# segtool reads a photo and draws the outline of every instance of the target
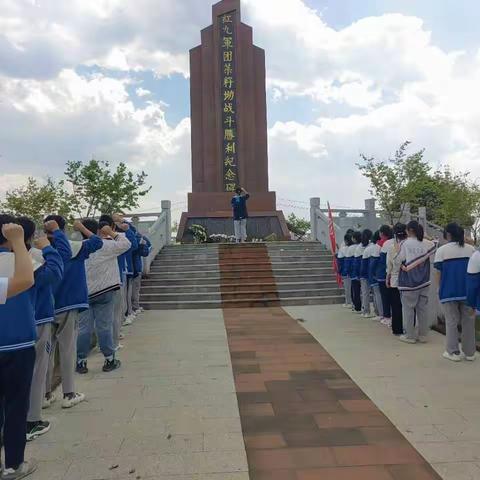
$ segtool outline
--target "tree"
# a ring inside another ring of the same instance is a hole
[[[311,228],[310,222],[304,219],[298,217],[292,212],[287,219],[287,225],[290,231],[300,238],[304,237],[308,232]]]
[[[38,224],[42,223],[45,216],[51,214],[58,214],[71,219],[74,209],[75,200],[72,195],[67,192],[63,181],[56,181],[49,176],[43,184],[36,179],[29,177],[26,185],[7,192],[5,201],[0,205],[2,210],[13,215],[20,216],[27,216],[31,218]]]
[[[407,155],[407,150],[410,145],[408,141],[402,144],[395,154],[394,158],[383,161],[378,161],[361,153],[362,163],[356,164],[362,173],[370,182],[371,189],[370,193],[375,196],[391,224],[398,222],[403,215],[403,206],[407,203],[411,204],[413,208],[417,207],[423,191],[427,197],[430,190],[429,177],[430,168],[427,162],[423,161],[424,149],[411,155]]]
[[[102,212],[124,211],[129,209],[138,207],[140,198],[145,196],[152,188],[145,186],[147,174],[143,171],[135,176],[122,162],[112,171],[109,162],[93,160],[85,164],[80,161],[68,162],[65,174],[67,181],[71,186],[76,200],[75,208],[78,215],[90,217]]]
[[[361,155],[363,162],[357,165],[365,177],[369,179],[371,187],[371,193],[377,198],[389,221],[393,224],[400,220],[403,214],[402,205],[409,203],[413,212],[418,211],[419,207],[425,206],[427,210],[427,220],[440,225],[455,221],[465,227],[471,228],[477,221],[480,210],[480,187],[474,182],[470,181],[468,173],[455,173],[449,167],[433,171],[429,164],[423,159],[424,149],[409,156],[406,152],[411,142],[404,142],[396,153],[394,158],[386,161],[380,161]]]

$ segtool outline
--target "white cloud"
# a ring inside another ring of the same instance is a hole
[[[135,92],[138,97],[142,97],[149,96],[153,93],[151,91],[140,87],[141,88],[137,88]]]
[[[266,48],[269,96],[284,121],[273,118],[269,136],[271,184],[282,197],[305,200],[310,196],[329,197],[334,203],[358,206],[367,195],[368,186],[354,167],[360,151],[385,158],[408,138],[418,148],[427,147],[427,157],[435,166],[446,162],[459,169],[471,169],[474,177],[480,176],[480,104],[476,101],[480,75],[480,41],[478,54],[438,49],[421,19],[397,13],[364,18],[340,30],[332,29],[315,10],[308,8],[302,0],[243,0],[245,21],[254,27],[255,43]],[[190,124],[187,118],[174,125],[167,123],[161,91],[139,87],[132,79],[132,72],[149,71],[161,78],[176,73],[188,76],[188,49],[200,43],[200,29],[210,24],[211,0],[137,0],[87,0],[55,1],[0,0],[0,124],[2,186],[15,183],[12,175],[58,175],[67,159],[86,160],[93,155],[112,161],[126,160],[132,167],[147,169],[155,188],[145,205],[156,204],[161,197],[181,201],[190,184]],[[90,76],[80,75],[76,67],[96,65],[121,72]],[[302,113],[292,109],[301,98],[310,119],[315,111],[316,119],[302,122]],[[137,96],[149,101],[139,107]],[[135,94],[129,95],[131,85],[136,85]]]

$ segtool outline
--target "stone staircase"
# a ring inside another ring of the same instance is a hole
[[[154,310],[173,309],[198,309],[244,307],[306,305],[343,303],[342,291],[338,287],[331,266],[331,255],[320,244],[304,242],[276,242],[264,244],[222,245],[216,244],[171,246],[165,247],[152,264],[149,277],[143,280],[141,298],[143,308]]]

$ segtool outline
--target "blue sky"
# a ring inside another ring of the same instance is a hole
[[[255,42],[266,50],[269,136],[270,182],[287,211],[297,204],[297,213],[304,214],[312,195],[337,205],[359,207],[369,195],[369,187],[355,166],[360,153],[386,158],[406,139],[413,141],[413,148],[426,148],[426,156],[433,166],[448,165],[480,177],[480,105],[475,100],[480,82],[480,37],[476,23],[480,15],[480,3],[469,0],[242,0],[243,19],[253,26]],[[49,174],[60,179],[66,160],[87,160],[93,156],[114,162],[123,160],[134,170],[145,169],[154,188],[140,208],[156,210],[161,199],[170,199],[181,208],[190,189],[190,149],[188,49],[200,43],[200,30],[211,22],[211,0],[71,0],[67,3],[56,0],[0,0],[0,123],[0,198],[6,190],[22,184],[30,174],[40,179]]]

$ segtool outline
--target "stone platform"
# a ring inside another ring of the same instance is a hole
[[[312,306],[306,307],[146,312],[127,334],[125,349],[121,351],[122,369],[111,374],[101,373],[101,357],[97,354],[92,357],[90,375],[78,378],[78,389],[87,393],[88,401],[69,411],[62,411],[57,404],[44,415],[54,424],[50,433],[28,445],[27,454],[43,461],[35,480],[153,479],[158,480],[330,480],[433,480],[477,480],[480,476],[480,383],[480,363],[451,364],[441,358],[444,337],[432,332],[430,344],[414,346],[400,344],[380,325],[352,314],[337,306]]]

